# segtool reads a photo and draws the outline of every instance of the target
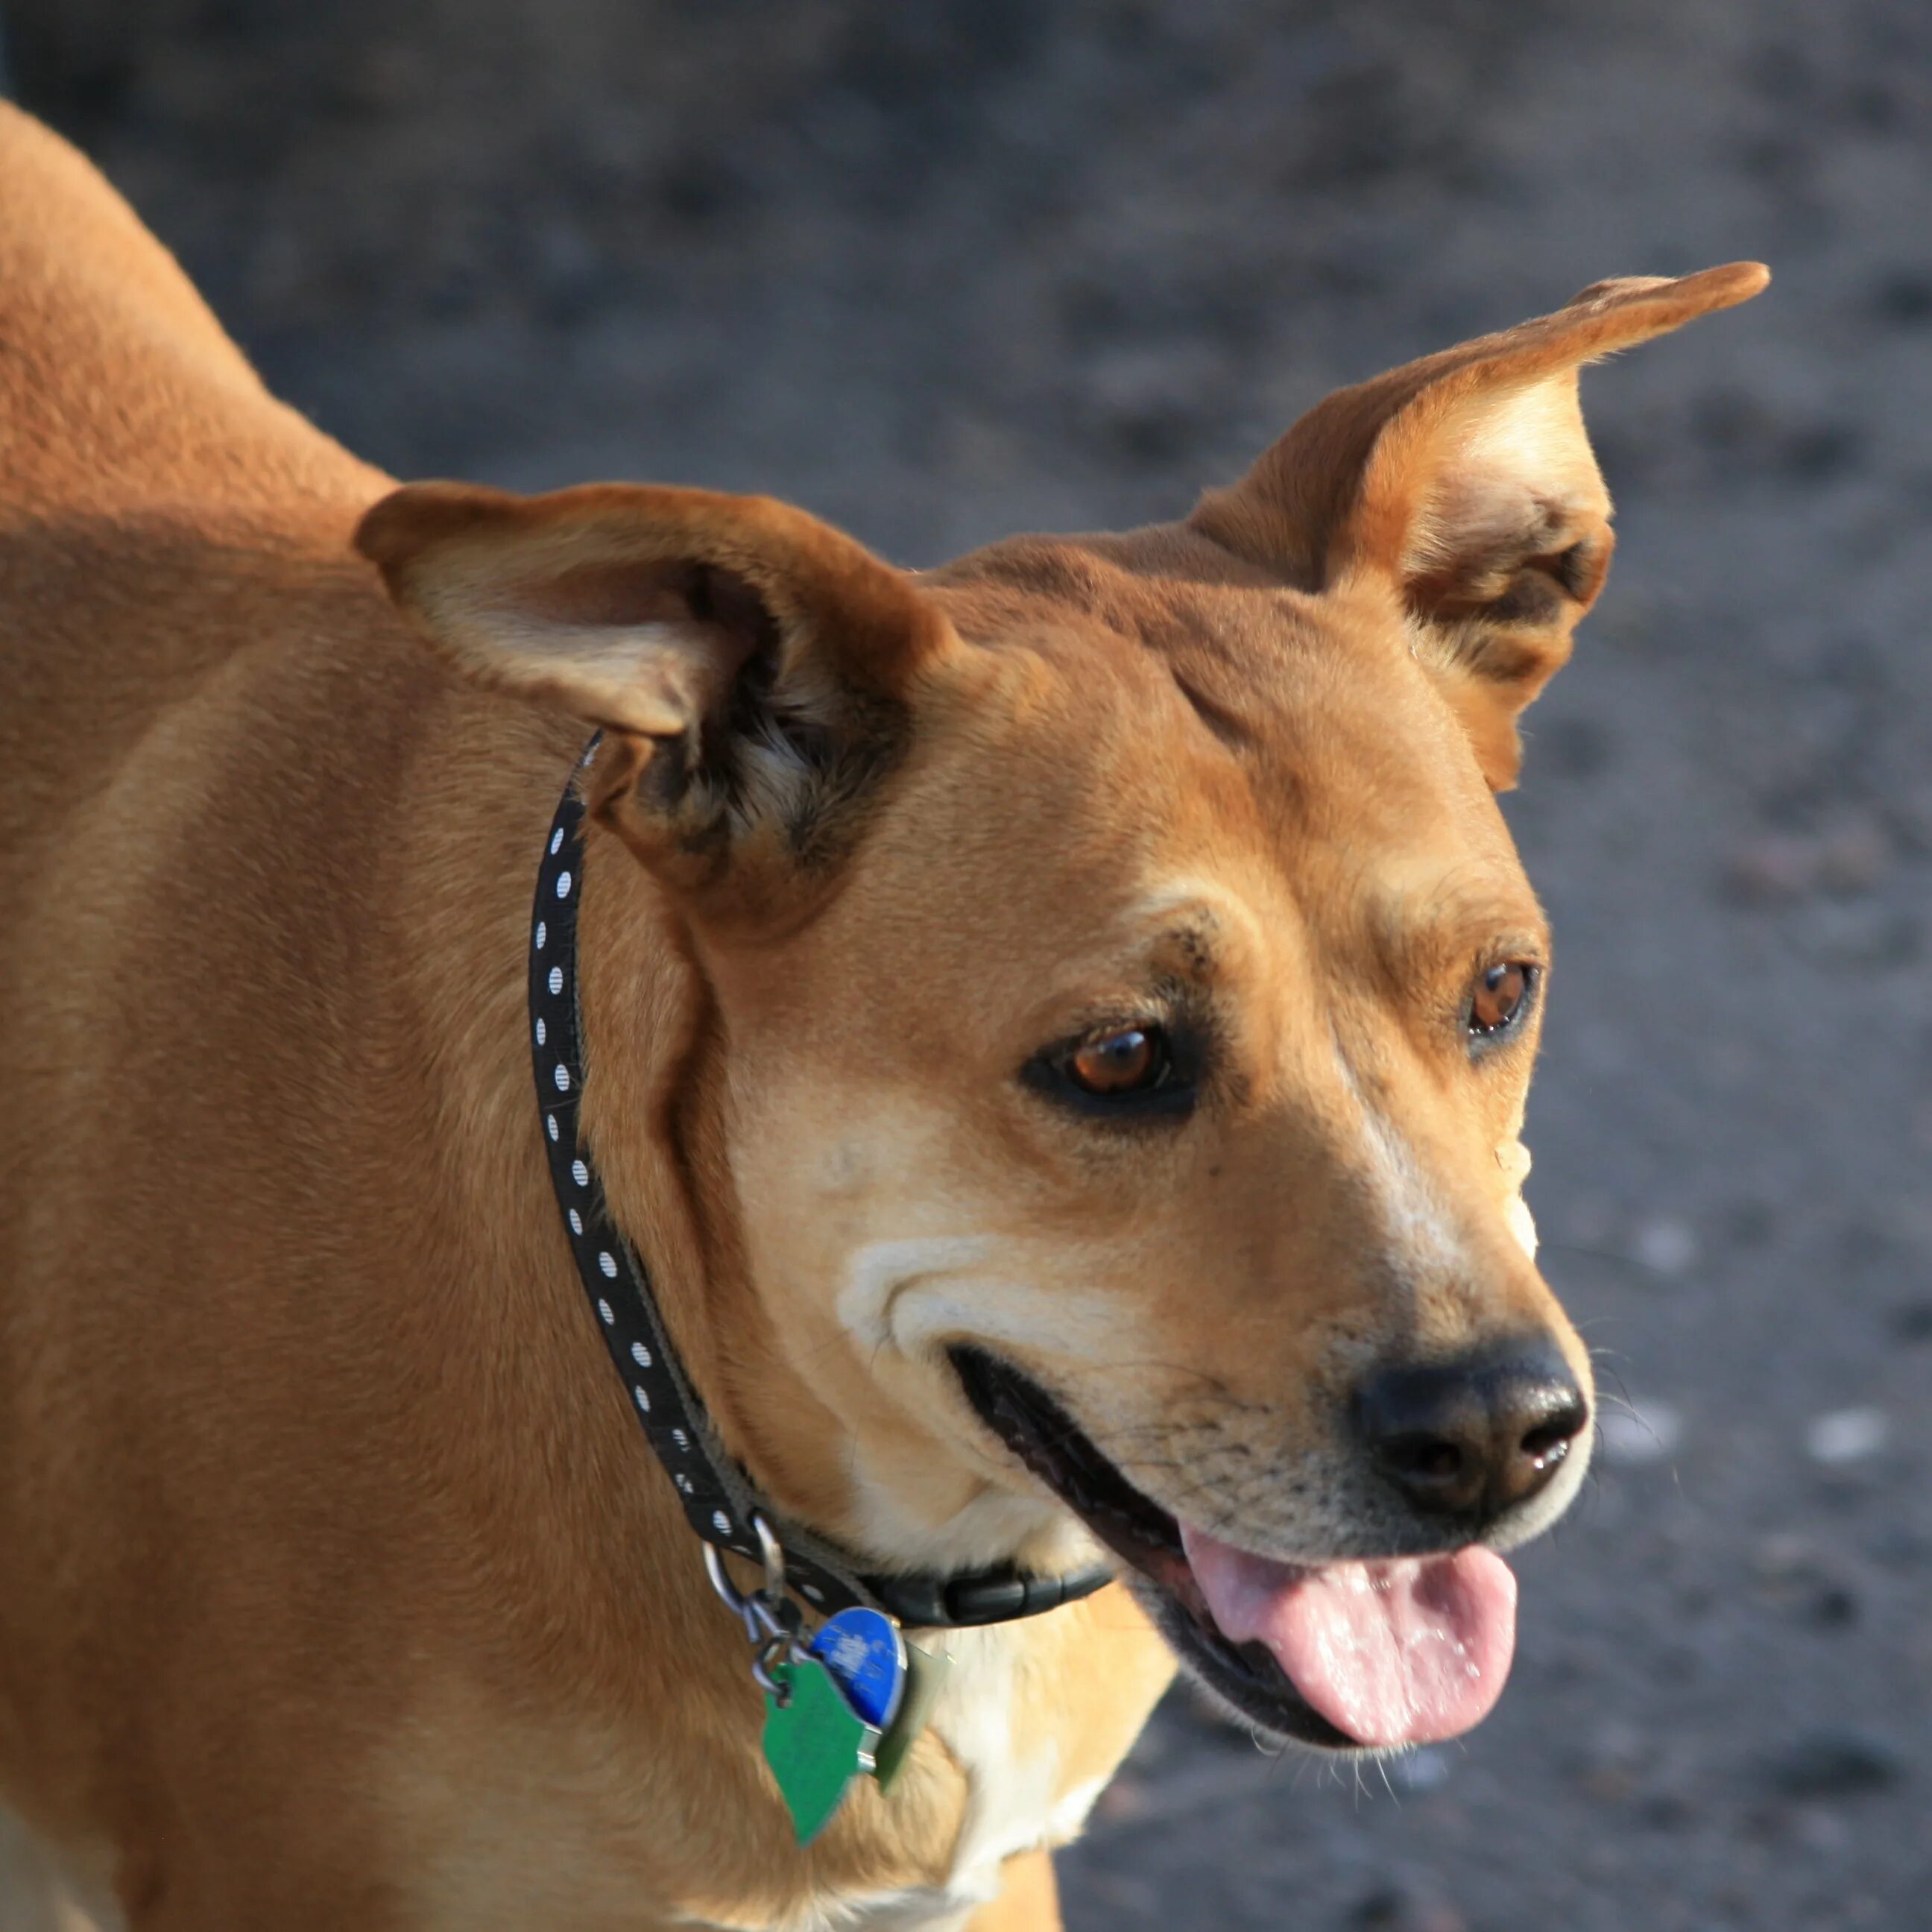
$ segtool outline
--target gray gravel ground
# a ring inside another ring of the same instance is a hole
[[[1534,724],[1527,782],[1509,809],[1558,926],[1562,964],[1532,1126],[1548,1264],[1636,1414],[1609,1412],[1600,1474],[1570,1523],[1525,1558],[1522,1660],[1501,1712],[1470,1741],[1352,1780],[1252,1746],[1171,1700],[1064,1873],[1072,1927],[1688,1932],[1932,1926],[1932,996],[1924,897],[1932,851],[1932,690],[1922,613],[1932,494],[1932,10],[1908,0],[1634,0],[1622,7],[1520,0],[12,0],[15,85],[96,154],[188,264],[275,385],[364,453],[404,473],[458,472],[530,488],[617,473],[787,494],[916,563],[1014,528],[1118,524],[1178,512],[1334,384],[1553,304],[1590,280],[1761,256],[1779,277],[1763,301],[1591,375],[1586,387],[1623,532],[1612,587]]]

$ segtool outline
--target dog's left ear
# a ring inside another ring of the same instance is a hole
[[[1514,785],[1520,761],[1516,717],[1570,655],[1572,629],[1600,590],[1611,556],[1610,502],[1586,435],[1577,393],[1583,364],[1753,297],[1769,280],[1762,265],[1739,262],[1678,279],[1632,278],[1595,284],[1556,313],[1418,362],[1330,397],[1298,422],[1234,486],[1207,494],[1189,520],[1192,526],[1245,559],[1311,589],[1340,590],[1369,580],[1394,590],[1414,625],[1416,646],[1469,733],[1485,777],[1498,790]]]
[[[530,498],[454,483],[402,488],[373,507],[356,532],[356,547],[379,566],[391,596],[424,640],[468,681],[602,728],[606,739],[585,784],[588,805],[666,884],[715,913],[757,916],[797,897],[851,842],[908,739],[908,693],[925,666],[956,643],[945,618],[910,578],[808,513],[769,499],[638,485],[596,485]]]

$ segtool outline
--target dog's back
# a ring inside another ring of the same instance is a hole
[[[86,771],[103,771],[156,717],[251,638],[223,571],[260,577],[260,542],[338,556],[356,514],[384,481],[269,395],[173,261],[88,164],[36,122],[0,107],[0,664],[11,697],[0,722],[0,751],[10,781],[0,849],[16,865],[59,834]]]
[[[265,882],[302,851],[279,830],[306,818],[333,748],[316,734],[346,689],[384,676],[376,651],[357,666],[354,639],[394,639],[395,628],[347,552],[347,532],[384,481],[270,398],[170,258],[85,160],[35,123],[0,106],[0,1540],[9,1586],[0,1596],[0,1786],[58,1836],[64,1819],[119,1808],[102,1784],[117,1724],[130,1762],[160,1744],[147,1724],[127,1714],[128,1670],[158,1670],[146,1644],[117,1647],[107,1624],[149,1591],[176,1601],[189,1621],[221,1584],[175,1564],[182,1499],[199,1483],[247,1507],[235,1474],[144,1467],[136,1414],[190,1414],[231,1376],[270,1402],[287,1400],[242,1323],[225,1361],[192,1342],[188,1299],[237,1238],[238,1191],[212,1184],[250,1138],[272,1164],[262,1123],[222,1124],[234,1083],[214,1066],[184,1084],[170,1042],[226,1036],[235,1065],[273,1053],[274,1029],[244,1030],[245,1012],[302,998],[307,934],[268,906]],[[165,1180],[166,1142],[200,1146],[208,1190],[188,1199]],[[292,1114],[332,1076],[291,1065],[278,1070]],[[389,650],[387,676],[426,672],[419,656]],[[196,1231],[172,1254],[154,1230]],[[0,1920],[28,1909],[0,1894]]]

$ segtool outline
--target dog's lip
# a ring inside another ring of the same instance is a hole
[[[1257,1729],[1273,1736],[1330,1750],[1360,1749],[1360,1742],[1336,1726],[1308,1702],[1261,1643],[1232,1643],[1215,1624],[1184,1550],[1176,1518],[1132,1485],[1052,1397],[1022,1372],[985,1348],[962,1344],[950,1350],[950,1358],[970,1404],[986,1426],[1134,1571],[1136,1590],[1169,1643],[1204,1682]]]

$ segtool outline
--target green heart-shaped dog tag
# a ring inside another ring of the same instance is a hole
[[[791,1817],[800,1846],[808,1844],[832,1818],[853,1776],[872,1769],[878,1732],[854,1712],[824,1664],[808,1655],[772,1664],[769,1674],[790,1694],[784,1705],[768,1693],[762,1748]]]

